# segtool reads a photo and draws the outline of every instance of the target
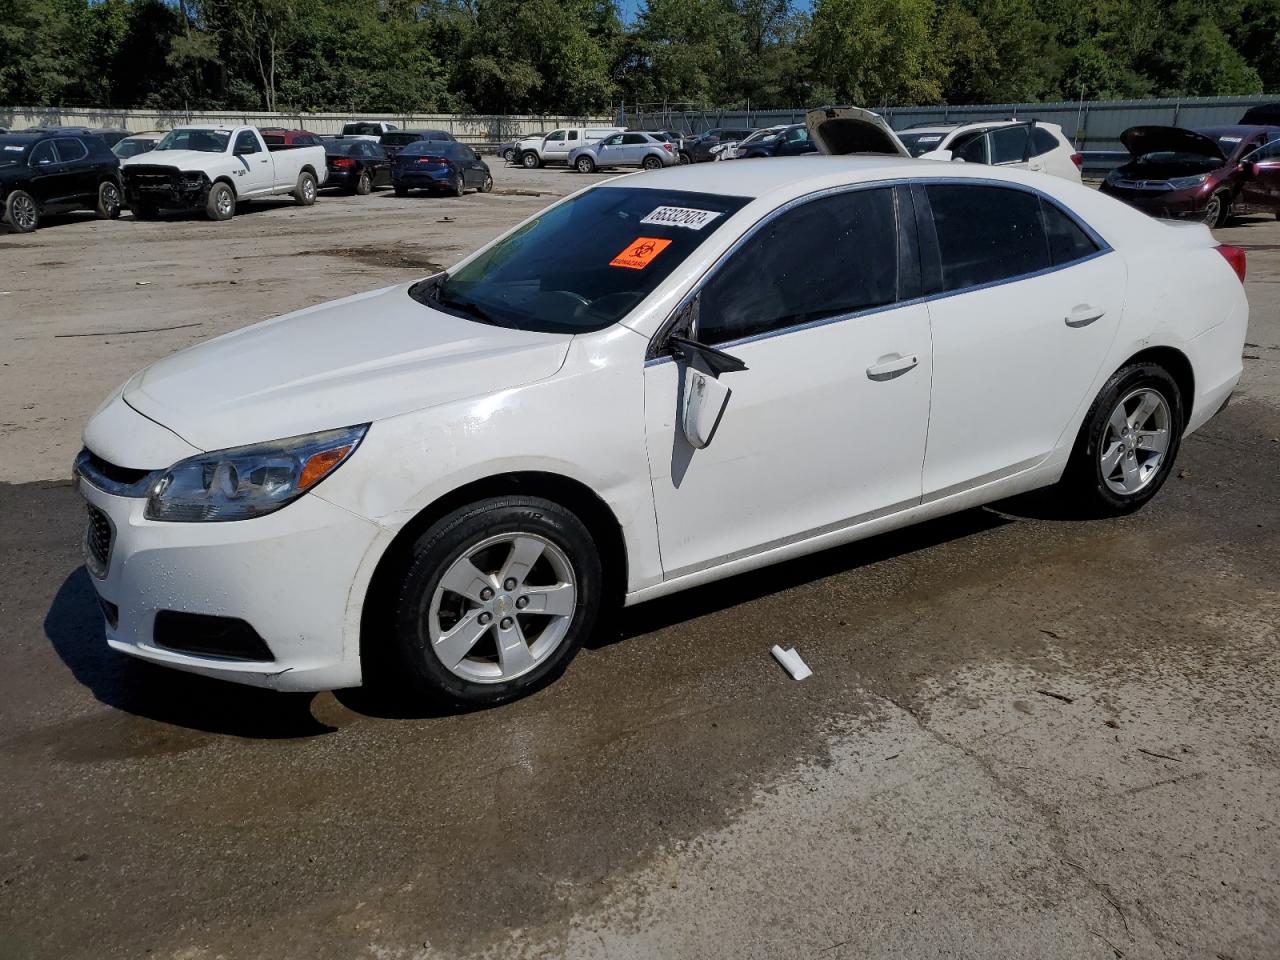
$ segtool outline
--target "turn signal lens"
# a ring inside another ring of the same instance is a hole
[[[1220,244],[1215,248],[1227,261],[1235,272],[1242,283],[1246,280],[1246,251],[1240,247],[1224,244]]]
[[[314,454],[306,460],[297,483],[298,490],[303,491],[308,489],[324,477],[342,461],[353,448],[353,443]]]

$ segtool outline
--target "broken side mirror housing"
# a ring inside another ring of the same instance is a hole
[[[684,370],[683,420],[682,427],[686,440],[696,449],[706,448],[712,440],[729,401],[731,390],[717,378],[688,365]]]

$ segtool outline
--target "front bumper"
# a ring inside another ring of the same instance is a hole
[[[200,209],[206,204],[211,184],[207,176],[181,172],[171,168],[140,166],[129,166],[122,171],[123,192],[130,206],[142,204],[165,209]]]
[[[376,525],[310,494],[280,510],[251,520],[207,523],[152,522],[144,517],[145,498],[108,493],[77,473],[77,488],[86,501],[102,513],[89,526],[85,541],[86,565],[107,617],[106,641],[115,650],[181,670],[281,690],[311,691],[359,685],[361,679],[359,655],[359,612],[367,579],[365,562],[382,533]],[[270,659],[241,659],[184,652],[156,644],[155,621],[161,611],[231,618],[248,623],[269,648]]]

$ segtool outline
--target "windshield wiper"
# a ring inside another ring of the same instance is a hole
[[[491,325],[499,325],[497,321],[480,306],[473,302],[446,298],[442,292],[444,283],[448,276],[442,276],[434,282],[430,284],[426,299],[447,310],[462,314],[479,322]]]

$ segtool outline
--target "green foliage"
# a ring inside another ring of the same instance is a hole
[[[422,111],[601,113],[619,104],[770,108],[840,100],[868,105],[1234,94],[1280,91],[1280,0],[934,0],[814,0],[811,11],[790,0],[646,0],[632,23],[623,24],[614,0],[0,0],[0,104],[317,110],[394,114]]]

